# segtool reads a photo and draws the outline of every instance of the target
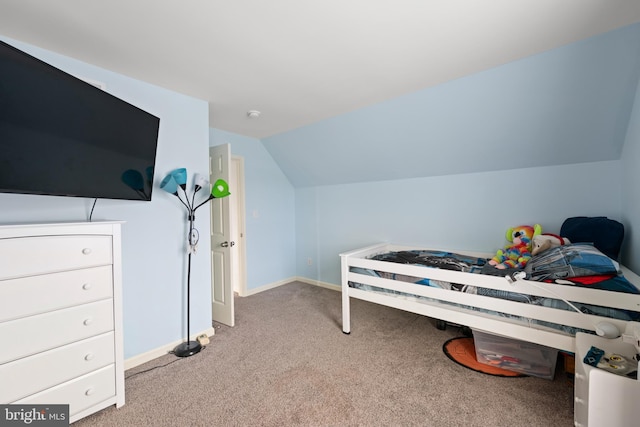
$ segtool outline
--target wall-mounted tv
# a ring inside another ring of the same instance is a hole
[[[133,200],[151,200],[151,195],[159,126],[159,118],[92,85],[52,66],[0,40],[0,192]]]

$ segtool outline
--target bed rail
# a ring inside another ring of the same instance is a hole
[[[575,350],[575,339],[571,334],[545,326],[539,322],[547,322],[570,327],[594,331],[597,323],[605,319],[624,332],[627,321],[578,312],[506,300],[470,293],[454,291],[350,271],[352,267],[387,272],[390,276],[401,275],[485,288],[508,292],[513,292],[547,298],[640,312],[640,295],[629,294],[524,280],[510,281],[503,277],[468,273],[367,259],[373,255],[391,251],[420,249],[383,243],[347,252],[341,254],[343,321],[343,333],[351,333],[350,314],[350,297],[356,298],[428,316],[437,319],[467,326],[483,331],[536,343],[572,352]],[[402,297],[349,287],[349,281],[404,294]],[[625,278],[640,288],[640,278],[624,267]],[[476,257],[490,258],[488,254],[464,251],[450,251]],[[477,309],[489,310],[501,315],[487,314]],[[533,320],[518,320],[507,316],[524,318]]]

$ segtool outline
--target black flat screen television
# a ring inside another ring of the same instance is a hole
[[[96,87],[48,64],[0,40],[0,192],[133,200],[151,200],[151,195],[159,126],[159,118]]]

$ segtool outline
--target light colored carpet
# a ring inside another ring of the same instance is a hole
[[[339,292],[302,283],[294,282],[256,295],[235,299],[237,325],[233,328],[215,324],[217,334],[200,354],[182,359],[167,355],[126,372],[126,405],[119,409],[111,407],[77,422],[75,427],[140,426],[467,426],[573,426],[573,388],[560,368],[553,381],[533,377],[503,378],[477,373],[453,362],[442,352],[442,345],[448,339],[461,334],[457,328],[437,329],[433,319],[357,300],[352,300],[352,330],[350,336],[341,332],[341,296]]]

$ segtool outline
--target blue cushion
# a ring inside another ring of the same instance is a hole
[[[573,243],[591,243],[604,254],[613,259],[618,260],[621,247],[624,236],[624,226],[619,222],[602,216],[600,217],[574,217],[566,219],[561,227],[560,235],[567,238]]]

